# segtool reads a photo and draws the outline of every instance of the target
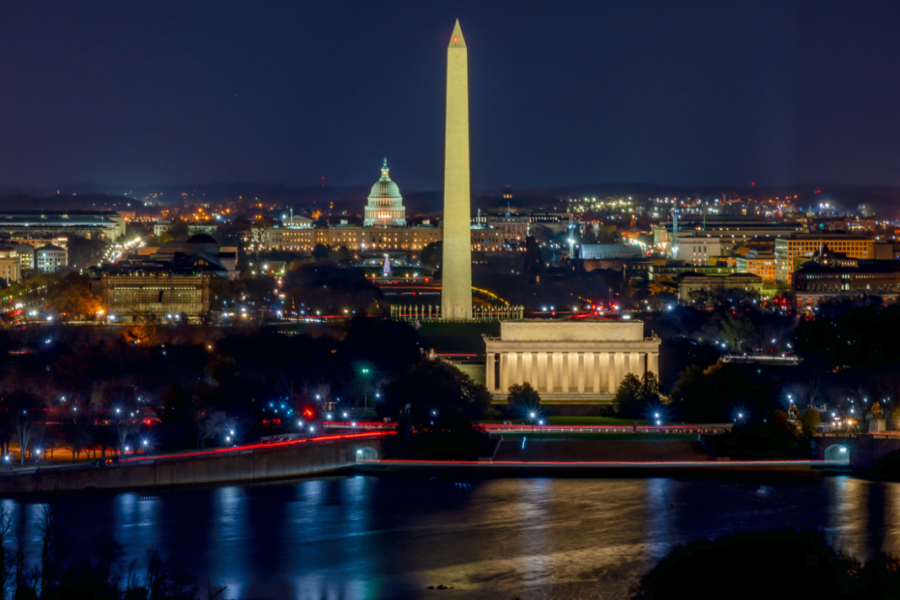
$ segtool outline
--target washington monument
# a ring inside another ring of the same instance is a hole
[[[441,318],[445,320],[470,320],[472,316],[472,298],[471,289],[472,275],[471,258],[469,132],[468,99],[467,50],[458,19],[453,30],[448,50],[446,120],[444,204],[443,219],[442,302]]]

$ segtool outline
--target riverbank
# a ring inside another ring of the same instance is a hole
[[[660,476],[665,477],[698,474],[710,475],[759,473],[778,474],[844,475],[853,473],[846,461],[822,460],[708,461],[461,461],[406,460],[360,460],[354,468],[358,473],[370,475],[403,474],[431,476],[452,472],[457,474],[462,473],[481,478],[504,477],[653,477]]]
[[[0,496],[109,489],[113,490],[156,489],[237,483],[251,483],[326,474],[354,466],[359,458],[381,456],[381,438],[394,434],[387,432],[370,432],[354,434],[324,436],[267,444],[261,444],[161,456],[143,456],[125,459],[113,464],[60,466],[0,473]]]
[[[542,440],[534,437],[518,435],[513,439],[498,439],[492,449],[492,453],[477,460],[403,459],[375,459],[358,461],[356,467],[359,472],[377,474],[388,473],[433,474],[445,471],[470,473],[478,477],[565,476],[585,477],[604,476],[620,477],[631,472],[642,477],[694,472],[709,473],[742,472],[851,473],[848,460],[750,460],[734,461],[715,457],[703,441],[666,436],[662,438],[643,436],[639,439],[625,437],[631,434],[619,434],[620,438],[614,435],[600,439],[583,439]]]

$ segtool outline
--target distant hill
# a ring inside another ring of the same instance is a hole
[[[296,212],[322,210],[339,215],[346,210],[347,215],[361,214],[370,190],[370,185],[338,187],[295,187],[283,185],[244,183],[140,186],[133,187],[96,184],[60,185],[58,194],[48,195],[37,193],[27,194],[11,186],[0,186],[0,210],[18,210],[27,209],[62,210],[107,208],[122,210],[130,203],[147,201],[164,205],[188,203],[258,200],[293,208]],[[872,206],[880,217],[900,218],[900,187],[802,184],[779,187],[706,186],[686,187],[622,182],[614,183],[580,184],[528,189],[513,189],[515,199],[526,207],[559,205],[559,200],[577,197],[631,196],[637,199],[660,197],[718,197],[763,199],[797,195],[801,206],[824,201],[833,202],[847,209],[854,209],[861,204]],[[440,190],[420,191],[401,189],[410,216],[438,216],[442,210],[442,194]],[[479,209],[486,210],[501,199],[502,189],[490,190],[473,190],[472,201],[473,212]]]
[[[85,210],[96,210],[100,209],[117,210],[125,210],[129,204],[136,205],[136,200],[129,198],[99,194],[75,195],[57,195],[40,197],[27,194],[15,194],[13,195],[0,196],[0,210],[7,211],[41,210],[50,211]]]

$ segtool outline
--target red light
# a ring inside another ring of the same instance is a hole
[[[223,448],[179,454],[123,459],[119,462],[135,462],[169,457],[180,458],[178,457],[218,454],[248,450],[279,447],[315,442],[335,441],[345,439],[355,439],[373,437],[380,437],[393,435],[397,432],[391,431],[379,431],[354,434],[340,434],[280,442],[268,443],[259,443],[229,448]]]

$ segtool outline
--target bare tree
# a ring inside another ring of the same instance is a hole
[[[10,582],[15,556],[8,556],[6,546],[7,539],[12,528],[12,520],[8,510],[4,507],[0,512],[0,593],[4,594]]]
[[[224,595],[224,594],[228,589],[227,585],[222,584],[216,585],[211,584],[209,577],[207,577],[205,585],[207,600],[216,600],[220,596]]]
[[[54,572],[55,566],[55,530],[56,518],[52,506],[44,505],[38,514],[36,529],[41,533],[42,548],[41,552],[40,599],[45,600],[51,597],[51,589],[57,579]]]
[[[225,412],[219,411],[202,410],[198,414],[198,429],[199,447],[204,449],[206,440],[219,437],[226,437],[229,431],[233,430],[233,425],[229,420]]]
[[[25,457],[28,446],[34,433],[35,425],[31,413],[26,409],[19,409],[15,422],[16,435],[20,448],[20,465],[24,467],[25,461]]]

